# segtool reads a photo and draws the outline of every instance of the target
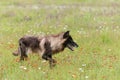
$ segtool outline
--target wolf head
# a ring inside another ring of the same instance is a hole
[[[65,33],[64,31],[63,38],[66,39],[63,45],[68,48],[72,51],[74,51],[74,47],[78,47],[78,44],[75,42],[74,41],[70,34],[69,35],[70,31],[66,31]]]

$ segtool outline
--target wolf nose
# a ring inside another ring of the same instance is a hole
[[[77,44],[76,47],[79,47]]]
[[[76,43],[74,46],[75,47],[77,47],[75,48],[79,47]]]

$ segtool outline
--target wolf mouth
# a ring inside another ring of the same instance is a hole
[[[69,44],[66,46],[72,51],[74,51],[75,47],[77,48],[79,46],[75,43],[71,45]]]

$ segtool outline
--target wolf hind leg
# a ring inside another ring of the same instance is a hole
[[[21,41],[19,44],[20,56],[20,61],[23,60],[28,57],[27,54],[27,48],[23,42]]]

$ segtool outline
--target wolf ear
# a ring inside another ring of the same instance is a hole
[[[69,32],[71,31],[66,31],[63,36],[63,38],[68,38],[69,36]]]

